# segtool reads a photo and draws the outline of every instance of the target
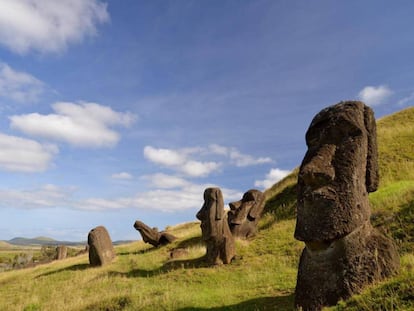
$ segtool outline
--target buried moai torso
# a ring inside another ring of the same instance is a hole
[[[90,231],[88,235],[88,239],[89,259],[91,266],[102,266],[111,262],[116,257],[115,253],[111,239],[108,232],[104,226],[98,226]]]
[[[176,240],[176,237],[166,232],[160,232],[155,228],[151,228],[142,222],[138,220],[134,222],[134,228],[138,231],[139,231],[141,235],[144,242],[152,245],[156,247],[168,244]]]
[[[257,225],[263,211],[264,205],[264,196],[262,192],[258,190],[252,189],[244,193],[244,194],[242,199],[238,201],[229,203],[230,209],[231,209],[228,214],[228,221],[232,234],[237,237],[246,238],[254,236],[257,230]]]
[[[224,210],[224,203],[222,193],[219,188],[207,188],[204,193],[204,204],[196,216],[201,222],[202,238],[206,244],[207,251],[206,256],[206,261],[210,264],[220,264],[222,263],[229,264],[235,255],[234,237],[232,235],[229,228],[227,220],[227,216]]]
[[[295,298],[296,307],[301,307],[305,310],[319,310],[324,306],[336,304],[339,299],[345,299],[358,292],[366,285],[396,273],[399,267],[399,258],[395,247],[391,240],[380,234],[370,223],[370,208],[367,194],[376,190],[378,186],[378,172],[375,118],[372,110],[361,102],[350,101],[340,103],[325,109],[315,116],[306,134],[308,150],[301,165],[298,178],[298,200],[295,238],[305,242],[306,246],[300,259]]]

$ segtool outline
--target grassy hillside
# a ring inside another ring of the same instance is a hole
[[[197,310],[293,310],[293,297],[299,256],[304,244],[293,239],[295,220],[296,186],[297,170],[283,180],[266,191],[266,213],[260,223],[260,231],[256,238],[250,241],[237,241],[237,259],[229,265],[210,268],[204,266],[200,259],[206,250],[200,240],[201,231],[198,223],[190,223],[168,228],[168,231],[179,237],[172,245],[154,248],[139,241],[116,247],[117,259],[109,266],[98,268],[89,268],[87,255],[85,255],[29,269],[0,273],[0,310]],[[413,153],[414,132],[412,128],[414,112],[412,108],[378,121],[378,140],[380,151],[381,186],[377,192],[370,195],[373,211],[373,221],[376,226],[397,240],[401,254],[402,270],[397,277],[369,287],[361,294],[341,303],[329,310],[414,310],[414,304],[414,239],[414,198]],[[168,257],[171,248],[185,248],[188,252],[184,257],[172,260]]]

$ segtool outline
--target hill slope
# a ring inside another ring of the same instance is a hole
[[[304,244],[293,239],[296,193],[295,189],[297,170],[267,191],[266,213],[260,223],[260,232],[252,241],[237,241],[237,259],[230,265],[211,268],[204,267],[200,259],[205,251],[200,239],[201,233],[198,222],[168,228],[179,239],[171,245],[154,249],[140,241],[116,247],[117,259],[110,265],[100,268],[90,268],[85,255],[25,270],[0,273],[0,306],[8,310],[242,310],[292,310],[298,260]],[[398,240],[402,256],[402,269],[399,276],[371,287],[361,294],[331,309],[336,310],[408,310],[414,308],[414,263],[413,244],[414,204],[413,150],[414,132],[404,130],[413,124],[414,109],[412,108],[378,121],[378,141],[380,148],[380,166],[382,179],[380,189],[370,197],[374,212],[373,221],[382,230]],[[180,259],[171,260],[168,253],[171,248],[185,248],[189,253]],[[397,129],[394,136],[392,127]],[[398,149],[398,156],[393,155]]]

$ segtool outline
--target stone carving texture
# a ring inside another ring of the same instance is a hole
[[[111,239],[108,232],[106,228],[102,226],[98,226],[90,231],[88,235],[89,259],[90,265],[95,266],[102,266],[107,264],[111,262],[116,257],[115,253]]]
[[[176,240],[176,237],[171,234],[168,233],[163,231],[159,232],[157,228],[151,228],[142,222],[138,220],[134,222],[134,228],[138,231],[139,231],[141,235],[144,242],[152,245],[156,247],[168,244]]]
[[[399,270],[399,257],[393,242],[374,229],[370,222],[370,208],[368,198],[368,192],[376,191],[379,179],[378,172],[375,118],[372,109],[357,101],[348,101],[326,108],[315,116],[306,134],[306,140],[308,149],[300,168],[298,179],[298,200],[295,238],[306,243],[300,259],[295,296],[295,306],[304,310],[319,310],[324,306],[334,305],[341,299],[345,299],[358,292],[366,285],[394,274]]]
[[[56,247],[56,260],[60,260],[68,258],[67,257],[67,253],[68,249],[67,246],[64,245],[60,245]]]
[[[215,265],[223,263],[228,265],[235,256],[235,251],[234,238],[231,233],[228,225],[226,212],[224,210],[224,203],[222,193],[219,188],[207,188],[204,193],[204,204],[196,216],[201,222],[202,238],[206,245],[207,250],[206,255],[206,260],[208,264]]]
[[[257,230],[257,225],[260,218],[262,214],[264,207],[264,195],[260,190],[251,189],[244,194],[241,200],[234,202],[229,203],[230,209],[228,216],[228,220],[231,232],[236,237],[244,238],[248,238],[254,236]]]

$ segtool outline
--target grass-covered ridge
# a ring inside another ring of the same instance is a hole
[[[299,255],[304,245],[293,238],[295,221],[296,189],[297,170],[266,191],[266,213],[261,221],[259,234],[252,241],[237,241],[237,259],[229,265],[211,268],[204,266],[200,260],[205,251],[200,239],[201,231],[197,222],[166,228],[179,238],[171,245],[158,248],[139,242],[116,247],[117,259],[110,265],[99,268],[89,268],[87,254],[29,269],[0,273],[0,310],[197,310],[293,310],[293,298]],[[384,232],[394,237],[400,249],[402,266],[401,273],[394,278],[371,286],[362,293],[345,302],[341,302],[329,310],[414,310],[414,286],[414,157],[413,143],[414,139],[414,107],[377,121],[381,181],[379,190],[369,195],[373,211],[372,222]],[[171,248],[185,248],[188,252],[184,257],[172,260],[168,257]]]

